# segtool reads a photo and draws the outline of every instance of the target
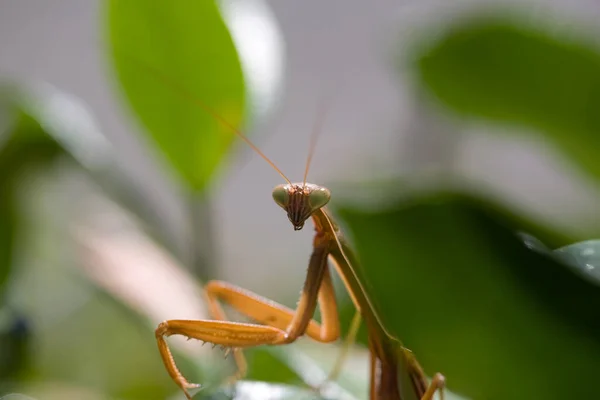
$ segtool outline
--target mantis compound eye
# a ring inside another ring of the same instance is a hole
[[[330,201],[331,195],[330,191],[324,187],[318,187],[310,192],[309,197],[309,203],[312,211],[316,211],[324,206]]]
[[[285,209],[288,205],[290,196],[288,190],[285,186],[287,185],[277,185],[279,186],[275,187],[272,193],[273,198],[276,203],[281,207]]]

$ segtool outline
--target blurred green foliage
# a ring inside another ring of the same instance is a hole
[[[178,1],[167,5],[142,0],[120,1],[108,1],[108,25],[109,45],[119,82],[137,116],[143,123],[150,135],[186,184],[197,190],[204,189],[235,138],[229,127],[225,126],[212,115],[200,108],[197,102],[202,102],[236,128],[243,119],[245,103],[244,83],[239,59],[231,37],[214,2],[210,1]]]
[[[45,248],[47,242],[64,249],[66,238],[58,238],[55,226],[39,217],[40,201],[48,196],[40,195],[29,197],[24,194],[36,175],[42,175],[63,161],[94,176],[101,171],[106,179],[107,171],[102,171],[102,162],[94,163],[103,157],[104,143],[95,136],[92,121],[86,119],[83,108],[63,93],[43,85],[12,85],[2,88],[0,100],[4,130],[0,139],[0,201],[2,216],[0,224],[5,240],[2,244],[0,270],[11,285],[12,293],[2,297],[0,312],[0,393],[19,390],[36,382],[59,382],[63,380],[73,386],[84,385],[95,386],[114,394],[139,398],[151,393],[160,393],[160,379],[151,384],[145,379],[153,369],[162,371],[161,361],[151,357],[144,363],[141,358],[122,360],[123,348],[143,355],[154,341],[139,330],[141,319],[137,320],[119,315],[124,309],[122,304],[100,297],[88,302],[69,299],[69,306],[76,308],[81,305],[80,313],[74,312],[64,324],[52,319],[63,312],[60,298],[85,291],[85,282],[72,276],[65,268],[55,268],[54,259],[60,251]],[[118,340],[102,340],[90,346],[90,337],[106,338],[120,330]],[[47,265],[40,269],[34,269],[36,257],[40,257]],[[118,197],[129,195],[121,186]],[[95,375],[91,376],[89,367],[91,359],[95,364],[92,369]],[[23,286],[23,278],[30,281],[30,287]],[[20,288],[27,292],[15,294],[15,288]],[[40,293],[39,288],[58,291]],[[40,236],[44,238],[41,245],[35,239]],[[87,285],[87,291],[97,291],[92,286]],[[42,396],[49,395],[48,391],[41,391]],[[110,310],[104,316],[101,310]],[[18,271],[10,267],[21,266]],[[30,307],[38,301],[38,307]]]
[[[598,287],[552,258],[529,250],[515,232],[536,229],[523,222],[489,202],[457,194],[441,194],[400,201],[392,208],[369,212],[357,210],[341,210],[341,215],[350,228],[363,262],[365,280],[387,326],[415,352],[428,372],[444,372],[451,389],[475,399],[587,398],[592,394],[591,389],[577,382],[592,378],[600,368],[600,331],[597,321],[600,298]]]
[[[518,124],[541,130],[578,164],[591,174],[600,177],[600,165],[596,151],[600,145],[600,115],[597,111],[600,107],[600,49],[582,40],[559,37],[554,33],[548,33],[546,28],[528,23],[500,17],[479,15],[451,27],[438,40],[417,49],[413,56],[417,61],[417,71],[424,86],[447,107],[463,115],[500,121],[509,124]]]
[[[17,379],[22,376],[23,371],[27,366],[31,335],[28,316],[8,302],[5,291],[8,287],[15,263],[14,250],[17,245],[16,239],[23,228],[23,212],[18,194],[24,177],[31,172],[45,167],[59,156],[65,153],[61,146],[40,125],[38,116],[32,116],[34,109],[26,100],[24,95],[8,84],[0,89],[0,113],[3,117],[2,123],[3,129],[0,139],[0,366],[0,391],[9,390]]]
[[[62,152],[61,147],[47,136],[44,131],[36,121],[20,110],[15,110],[14,125],[10,132],[6,132],[0,145],[0,194],[0,211],[2,224],[0,224],[0,297],[12,263],[12,252],[14,244],[15,231],[18,227],[15,192],[26,169],[49,162]],[[12,104],[5,106],[10,107],[17,106]]]

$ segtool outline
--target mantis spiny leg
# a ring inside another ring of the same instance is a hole
[[[336,340],[340,333],[338,316],[332,281],[327,263],[328,253],[328,244],[317,234],[304,285],[298,305],[295,311],[244,289],[219,281],[211,281],[205,286],[211,312],[216,320],[170,320],[160,323],[155,334],[162,359],[171,377],[183,390],[187,398],[191,399],[187,389],[196,388],[200,386],[188,382],[178,369],[164,337],[176,334],[235,349],[236,361],[243,374],[245,367],[245,361],[239,349],[261,345],[278,345],[291,343],[304,334],[320,342],[328,342]],[[225,303],[263,325],[227,321],[219,300]],[[318,300],[322,314],[322,326],[312,319]]]

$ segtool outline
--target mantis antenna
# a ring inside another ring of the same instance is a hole
[[[292,183],[280,169],[246,136],[241,131],[235,127],[205,103],[199,99],[189,91],[174,81],[161,71],[141,62],[130,56],[116,49],[114,50],[138,65],[138,66],[154,75],[158,79],[162,81],[166,85],[178,92],[188,100],[202,109],[218,121],[241,139],[248,145],[275,170],[290,186]]]
[[[339,79],[330,96],[326,99],[321,99],[317,110],[317,114],[311,135],[309,145],[309,150],[306,163],[303,181],[303,188],[306,186],[309,169],[315,151],[318,138],[322,132],[324,123],[327,115],[335,98],[341,89],[344,79]]]
[[[326,102],[321,100],[317,112],[317,116],[311,134],[309,145],[309,150],[306,163],[303,181],[303,189],[306,185],[307,179],[310,166],[316,147],[317,142],[318,138],[322,131],[322,129],[331,101]]]

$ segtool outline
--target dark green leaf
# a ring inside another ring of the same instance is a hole
[[[16,381],[23,370],[26,363],[29,348],[31,332],[30,323],[26,317],[9,308],[8,306],[0,307],[0,391],[5,393],[14,389],[10,386]]]
[[[0,181],[0,305],[2,302],[2,296],[9,274],[12,261],[12,255],[15,224],[15,219],[14,212],[12,208],[12,200],[6,184]]]
[[[577,162],[596,176],[600,176],[600,166],[597,155],[600,148],[600,54],[598,50],[582,42],[558,38],[533,26],[521,25],[502,19],[476,18],[449,31],[429,47],[418,50],[417,61],[421,81],[435,96],[451,109],[464,115],[529,126],[543,131]]]
[[[595,397],[595,388],[581,383],[594,380],[600,365],[600,288],[574,270],[539,252],[530,250],[514,232],[530,230],[528,226],[514,224],[517,219],[503,211],[463,196],[440,195],[398,203],[395,208],[373,212],[343,210],[341,214],[348,224],[355,239],[369,290],[388,328],[415,352],[430,376],[439,371],[446,375],[449,387],[453,392],[477,399],[558,399]]]
[[[242,120],[244,109],[244,85],[240,63],[230,35],[214,2],[189,0],[173,2],[167,4],[136,0],[124,1],[114,0],[109,2],[109,30],[111,51],[118,78],[133,109],[145,126],[148,132],[183,179],[194,189],[203,190],[235,138],[234,134],[214,117],[195,104],[193,98],[205,104],[234,126],[238,126]]]

